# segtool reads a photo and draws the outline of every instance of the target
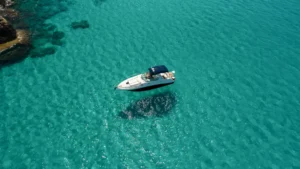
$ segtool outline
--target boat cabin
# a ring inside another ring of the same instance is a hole
[[[166,66],[162,65],[158,66],[156,66],[149,68],[148,68],[150,76],[152,76],[157,74],[169,72]]]
[[[159,79],[159,77],[167,78],[168,76],[169,75],[161,76],[158,74],[165,73],[169,73],[169,72],[166,66],[162,65],[158,65],[160,66],[156,66],[149,68],[148,67],[149,72],[145,73],[143,76],[144,79],[149,80],[155,80]]]

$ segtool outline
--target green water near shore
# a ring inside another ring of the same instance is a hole
[[[36,57],[29,57],[22,62],[5,66],[0,69],[0,168],[300,168],[300,129],[299,125],[300,95],[300,49],[300,5],[298,1],[223,1],[153,1],[121,1],[61,1],[57,3],[41,0],[24,3],[21,9],[30,11],[27,18],[32,17],[31,13],[40,15],[27,21],[31,31],[36,33],[34,41]],[[176,70],[176,81],[173,85],[145,92],[125,92],[112,90],[115,85],[130,76],[145,72],[149,66],[164,64],[171,70]],[[74,29],[70,26],[73,21],[87,20],[91,26],[86,29]],[[59,45],[51,43],[55,31],[64,32]],[[43,57],[39,54],[40,48],[54,47],[54,52]],[[42,24],[46,25],[49,29],[43,29]]]

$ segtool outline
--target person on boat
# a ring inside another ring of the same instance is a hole
[[[150,73],[146,73],[146,78],[148,79],[152,78],[151,77]]]

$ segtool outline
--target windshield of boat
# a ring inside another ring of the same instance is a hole
[[[142,73],[141,78],[145,81],[149,81],[152,80],[150,81],[157,80],[158,80],[158,76],[156,75],[151,76],[148,72],[143,74]]]
[[[150,79],[150,74],[149,73],[145,73],[141,75],[141,78],[145,81],[149,81]]]

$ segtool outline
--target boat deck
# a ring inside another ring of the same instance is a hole
[[[171,72],[165,72],[167,73],[163,73],[161,74],[163,78],[168,79],[174,78],[174,74]]]

